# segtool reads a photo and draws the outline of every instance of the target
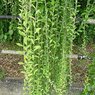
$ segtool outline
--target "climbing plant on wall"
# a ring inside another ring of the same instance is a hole
[[[23,47],[24,60],[23,64],[22,62],[19,64],[22,64],[24,69],[23,72],[25,76],[24,83],[24,95],[52,95],[52,93],[55,95],[61,95],[65,94],[70,83],[71,75],[71,60],[67,57],[70,53],[71,55],[72,45],[73,45],[72,42],[74,38],[75,22],[75,18],[76,10],[74,7],[74,6],[77,2],[72,1],[74,0],[62,0],[64,1],[56,0],[57,1],[53,0],[49,1],[45,0],[19,0],[20,2],[20,16],[24,19],[21,21],[20,19],[18,30],[19,28],[19,33],[22,37],[23,35],[23,44],[20,44],[18,43],[19,46]]]

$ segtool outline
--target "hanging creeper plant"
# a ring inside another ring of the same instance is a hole
[[[23,35],[23,44],[18,44],[18,45],[23,47],[24,61],[24,63],[20,63],[23,65],[24,70],[23,72],[25,76],[24,83],[24,95],[52,95],[52,93],[55,95],[64,95],[66,92],[70,82],[71,74],[71,63],[70,65],[71,60],[70,59],[66,57],[66,55],[71,54],[72,46],[73,45],[72,42],[74,38],[74,33],[75,27],[74,22],[75,24],[75,15],[76,11],[74,9],[74,2],[71,0],[62,0],[64,1],[56,0],[49,1],[45,0],[19,0],[20,2],[20,15],[23,19],[24,20],[19,22],[20,24],[18,28],[19,29],[19,33],[22,37]]]
[[[64,95],[65,92],[66,94],[66,92],[71,80],[70,81],[71,77],[71,60],[69,58],[68,59],[66,55],[70,55],[72,50],[72,47],[73,43],[72,43],[74,38],[75,22],[75,16],[76,12],[74,8],[74,2],[71,0],[65,0],[61,1],[61,2],[59,6],[60,6],[60,10],[59,8],[60,12],[59,14],[60,20],[60,28],[59,26],[60,32],[60,47],[61,53],[60,51],[61,57],[60,61],[59,66],[60,64],[59,71],[60,69],[59,76],[59,80],[58,85],[57,83],[59,89],[58,91],[58,95]]]
[[[23,43],[24,57],[24,61],[23,65],[25,77],[24,82],[24,95],[49,95],[49,66],[48,43],[48,36],[47,32],[48,28],[47,17],[47,10],[46,1],[28,0],[21,0],[21,13],[20,15],[23,19],[22,26],[19,27],[20,31],[19,32],[23,37]]]

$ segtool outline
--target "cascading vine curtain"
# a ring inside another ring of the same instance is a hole
[[[70,83],[71,77],[71,60],[65,56],[69,55],[67,54],[71,54],[72,46],[72,42],[74,38],[75,22],[75,15],[76,11],[74,8],[74,3],[76,3],[72,0],[48,0],[50,1],[44,0],[19,0],[20,11],[20,15],[23,19],[23,21],[20,21],[20,24],[18,28],[19,29],[19,33],[22,37],[23,35],[23,44],[18,44],[23,47],[24,59],[23,65],[24,70],[23,72],[25,76],[24,83],[24,95],[61,95],[65,94]]]

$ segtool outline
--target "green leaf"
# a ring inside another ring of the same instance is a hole
[[[23,27],[18,27],[19,30],[23,30]]]
[[[40,32],[41,28],[36,28],[36,31],[34,32],[39,33],[39,30]]]
[[[34,51],[41,49],[41,46],[35,46],[34,49]]]
[[[34,44],[34,40],[32,38],[31,40],[32,44]]]
[[[9,35],[13,35],[13,30],[10,30],[9,33]]]
[[[16,43],[18,46],[23,47],[23,45],[19,43]]]
[[[19,33],[21,36],[25,36],[27,35],[23,32],[19,31]]]
[[[17,63],[20,65],[21,65],[25,64],[22,62]]]
[[[4,40],[7,40],[8,37],[6,36],[8,35],[4,35]]]
[[[24,44],[27,45],[27,38],[25,36],[24,40]]]
[[[40,10],[38,10],[37,9],[36,14],[39,14],[40,12]]]

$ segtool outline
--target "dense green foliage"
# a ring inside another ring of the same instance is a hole
[[[14,41],[20,41],[21,39],[19,36],[17,28],[18,24],[18,21],[13,19],[13,20],[4,19],[0,19],[0,42],[5,42],[9,41],[7,42]],[[4,16],[9,15],[15,15],[15,16],[19,15],[19,11],[18,7],[19,9],[19,4],[18,0],[1,0],[0,3],[0,15],[6,15]]]
[[[1,33],[0,38],[1,43],[3,40],[3,42],[7,41],[11,42],[12,41],[22,41],[22,40],[21,36],[19,36],[17,27],[18,25],[18,21],[16,20],[3,20],[5,19],[1,20],[0,18],[0,35]],[[19,2],[18,0],[1,0],[0,3],[0,15],[14,15],[18,16],[20,12],[19,9],[20,9]],[[77,18],[81,18],[83,21],[84,17],[83,14],[86,9],[87,5],[87,1],[91,2],[89,3],[94,5],[94,0],[75,0],[77,1],[79,6],[78,7],[78,11],[79,11],[77,15],[76,14]],[[86,35],[87,35],[86,40],[89,44],[89,42],[94,42],[94,37],[95,35],[94,30],[94,26],[90,25],[88,28],[86,25],[86,32],[87,30]],[[74,43],[79,44],[83,43],[83,35],[82,37],[83,33],[84,32],[79,32],[74,41]],[[93,7],[93,12],[90,13],[89,16],[91,19],[92,17],[95,18],[95,11]],[[77,26],[77,29],[80,25],[80,22]]]
[[[72,49],[73,43],[81,45],[83,48],[83,53],[85,53],[87,42],[95,42],[93,39],[95,38],[95,29],[94,25],[90,25],[86,23],[89,18],[95,18],[94,13],[95,15],[95,0],[1,0],[0,3],[0,15],[13,15],[18,16],[19,14],[22,19],[14,20],[15,19],[9,20],[0,20],[0,41],[3,42],[9,42],[13,41],[16,42],[21,42],[21,44],[19,43],[17,44],[23,48],[23,52],[21,52],[24,56],[24,62],[19,64],[22,64],[24,69],[23,72],[25,76],[24,83],[24,95],[52,95],[52,93],[55,95],[62,95],[66,93],[68,88],[71,83],[72,76],[71,75],[71,59],[66,56],[70,55],[72,53]],[[94,88],[94,72],[93,74],[94,66],[94,60],[93,62],[89,67],[88,74],[84,91],[83,90],[83,95],[87,94],[88,93],[95,93],[91,90]],[[77,19],[79,20],[77,24]],[[23,40],[22,42],[22,38],[23,36]]]
[[[19,23],[17,19],[12,19],[10,22],[8,34],[8,39],[15,42],[16,41],[22,42],[21,41],[21,36],[19,35],[17,27],[18,27],[18,23]],[[10,15],[14,16],[18,16],[20,11],[19,10],[20,6],[19,5],[19,0],[9,0],[10,2],[10,7],[11,5],[10,10]]]
[[[90,65],[89,63],[88,73],[86,77],[86,80],[84,85],[84,89],[81,95],[94,95],[95,93],[95,58],[94,58],[92,63]]]
[[[78,5],[79,5],[78,10],[77,18],[79,21],[79,23],[76,23],[76,28],[77,26],[76,30],[77,34],[75,40],[74,38],[74,43],[78,45],[82,45],[83,42],[84,44],[84,38],[87,44],[90,42],[91,43],[95,42],[94,40],[95,36],[94,38],[95,34],[94,30],[95,28],[93,24],[91,24],[91,25],[86,23],[88,19],[92,18],[95,19],[95,14],[94,16],[95,12],[95,1],[93,0],[81,0],[83,1],[79,0]],[[85,34],[85,38],[84,36]]]
[[[71,63],[70,65],[71,60],[65,56],[71,54],[72,47],[72,43],[74,38],[75,22],[76,7],[74,10],[74,4],[73,0],[65,0],[61,1],[59,0],[53,1],[55,0],[49,1],[43,0],[39,1],[35,0],[21,0],[20,3],[21,3],[21,7],[20,11],[21,11],[20,15],[23,19],[23,21],[18,27],[20,31],[19,32],[22,37],[23,35],[23,46],[22,44],[18,44],[18,45],[23,47],[24,59],[24,63],[20,63],[23,64],[24,69],[23,73],[25,74],[24,87],[24,91],[25,91],[24,95],[52,95],[53,92],[54,94],[55,95],[62,95],[66,93],[67,91],[67,87],[69,86],[71,78]]]

